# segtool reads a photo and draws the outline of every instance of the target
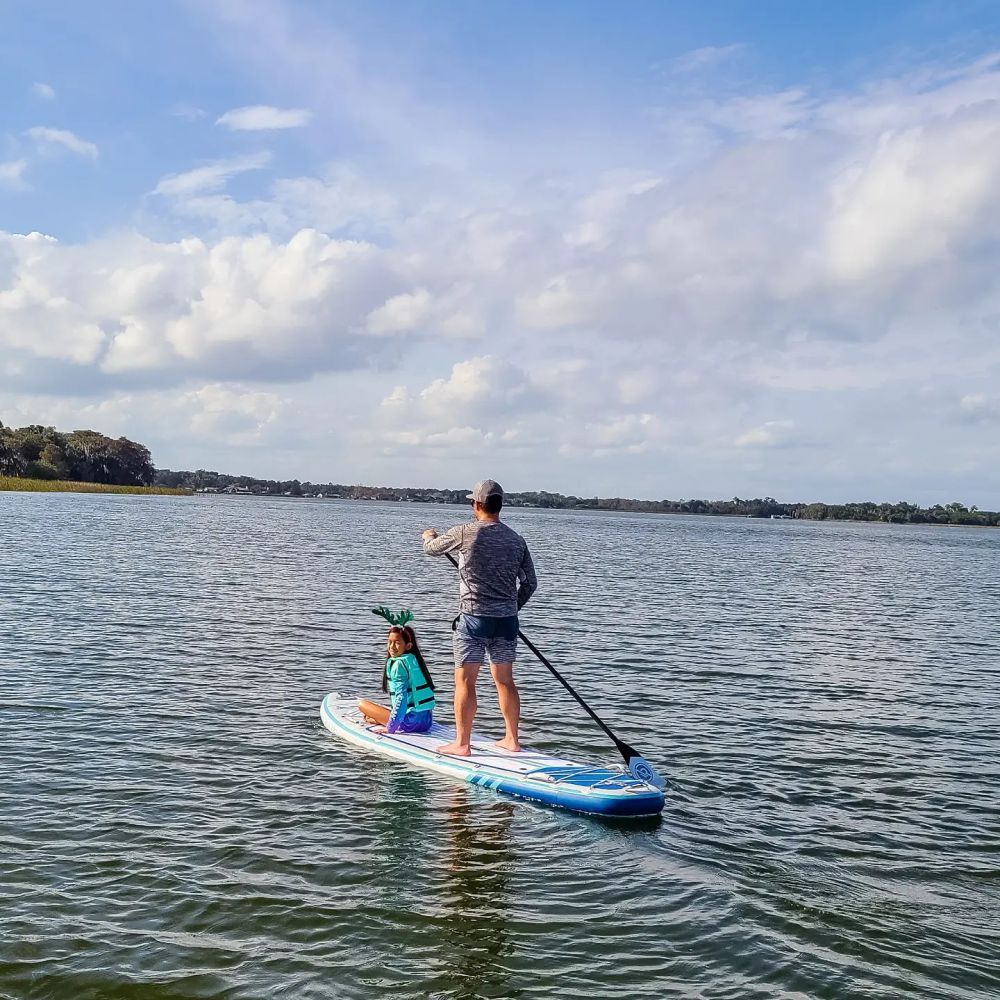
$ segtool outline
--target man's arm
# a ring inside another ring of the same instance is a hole
[[[537,579],[529,550],[525,544],[524,554],[518,573],[518,610],[522,609],[537,589]]]
[[[423,550],[425,554],[437,556],[460,549],[462,542],[462,526],[459,525],[439,536],[434,529],[427,529],[423,534]]]

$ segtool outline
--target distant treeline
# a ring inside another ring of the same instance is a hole
[[[280,481],[229,475],[207,470],[189,471],[154,470],[148,448],[124,437],[112,438],[93,430],[78,430],[67,433],[39,425],[11,429],[0,423],[0,477],[144,487],[152,485],[206,492],[230,492],[253,495],[334,498],[452,504],[466,505],[467,488],[458,489],[382,487],[288,480]],[[623,498],[587,498],[542,491],[506,494],[506,506],[563,509],[581,509],[793,519],[869,521],[896,523],[1000,526],[1000,514],[957,502],[925,508],[903,501],[892,503],[861,502],[844,504],[806,503],[783,503],[771,498],[716,500],[639,500]]]
[[[610,510],[620,511],[820,520],[839,520],[1000,526],[1000,513],[985,511],[956,502],[924,508],[902,501],[893,504],[868,502],[841,504],[808,503],[783,503],[771,498],[716,500],[640,500],[621,498],[583,498],[541,491],[505,494],[507,507]],[[322,483],[294,480],[279,481],[228,475],[206,470],[193,472],[158,470],[155,479],[157,485],[215,492],[228,491],[254,495],[333,498],[433,503],[466,504],[468,489],[402,488]]]
[[[18,428],[7,428],[0,422],[0,476],[40,480],[66,480],[78,482],[126,486],[150,486],[153,482],[155,473],[148,448],[123,437],[113,439],[93,430],[78,430],[68,433],[58,431],[54,428],[35,425]]]

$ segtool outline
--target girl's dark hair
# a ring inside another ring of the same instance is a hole
[[[412,645],[409,651],[413,654],[423,675],[426,682],[432,691],[436,689],[418,645],[414,629],[408,625],[391,627],[388,634],[397,633],[403,636],[404,640]],[[382,691],[388,694],[388,682],[387,675],[388,659],[387,659],[382,678]]]

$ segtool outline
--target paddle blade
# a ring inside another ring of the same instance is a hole
[[[666,788],[666,783],[649,762],[640,756],[631,756],[627,762],[627,767],[630,774],[637,779],[647,783],[662,791]]]

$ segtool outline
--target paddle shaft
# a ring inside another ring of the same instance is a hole
[[[618,738],[547,659],[519,629],[518,636],[588,714],[609,737],[627,762],[632,758],[642,756],[638,752]]]
[[[533,653],[608,736],[612,741],[627,763],[633,758],[641,758],[641,754],[617,737],[531,641],[519,629],[518,636]],[[448,560],[459,570],[459,565],[457,561],[450,553],[446,553]]]

